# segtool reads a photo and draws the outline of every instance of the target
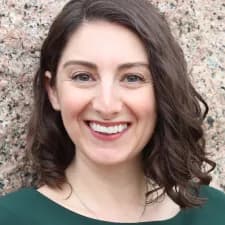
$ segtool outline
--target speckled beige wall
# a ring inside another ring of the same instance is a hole
[[[41,43],[45,37],[51,22],[55,16],[67,1],[63,0],[0,0],[0,195],[6,193],[24,186],[32,185],[34,181],[32,170],[28,162],[25,158],[25,145],[26,125],[30,114],[30,110],[32,99],[32,91],[31,87],[32,81],[37,65]],[[212,158],[219,164],[213,174],[214,179],[213,185],[225,190],[225,75],[225,47],[224,43],[225,39],[225,4],[224,0],[177,0],[157,1],[153,1],[166,16],[176,37],[184,50],[189,67],[195,86],[208,102],[210,107],[210,111],[204,126],[206,133],[208,151],[212,154]]]

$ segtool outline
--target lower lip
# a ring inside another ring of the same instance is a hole
[[[87,125],[93,136],[98,139],[104,141],[113,141],[118,139],[126,133],[130,125],[124,130],[122,132],[114,134],[108,135],[103,134],[98,132],[96,132],[93,130]]]

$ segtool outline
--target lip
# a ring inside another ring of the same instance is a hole
[[[119,125],[123,124],[121,125],[126,124],[128,125],[128,126],[132,123],[124,121],[110,122],[105,122],[93,120],[89,120],[85,122],[89,124],[91,121],[91,123],[95,123],[106,127]]]
[[[130,127],[130,123],[126,122],[113,122],[107,123],[96,121],[86,121],[86,123],[85,123],[88,129],[93,136],[97,139],[103,141],[112,141],[116,140],[120,138],[127,132]],[[119,133],[113,134],[103,134],[99,132],[97,132],[91,129],[89,125],[87,124],[91,122],[94,122],[98,124],[103,125],[107,127],[107,126],[111,126],[115,125],[113,126],[120,124],[128,124],[128,127],[126,129]]]

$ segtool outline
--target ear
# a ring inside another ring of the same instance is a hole
[[[61,110],[60,109],[59,99],[58,96],[57,91],[55,86],[51,85],[51,81],[52,77],[51,73],[48,71],[46,71],[45,74],[45,86],[48,96],[50,102],[54,110],[55,109],[57,111]]]

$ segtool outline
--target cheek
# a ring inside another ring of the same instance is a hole
[[[91,100],[91,96],[86,93],[85,95],[84,92],[79,90],[75,91],[74,89],[70,91],[69,90],[71,89],[67,89],[67,91],[63,92],[60,97],[60,106],[61,114],[64,126],[67,132],[74,144],[78,141],[81,136],[80,122],[82,119],[83,112],[84,112]]]
[[[79,90],[74,90],[66,89],[60,97],[60,104],[62,116],[71,117],[78,116],[79,113],[83,111],[90,102],[91,100],[91,96],[87,93],[83,91]]]
[[[138,94],[129,97],[130,100],[128,104],[130,105],[130,109],[136,118],[137,123],[137,127],[135,129],[135,136],[140,140],[139,144],[141,144],[141,148],[148,142],[152,135],[154,131],[157,120],[157,114],[155,98],[154,93],[152,90],[144,91]]]
[[[142,127],[145,127],[146,131],[150,129],[151,130],[155,127],[156,119],[157,118],[156,113],[156,108],[154,102],[150,102],[149,98],[148,100],[140,102],[136,107],[136,111],[137,118],[141,124]]]
[[[128,104],[136,116],[138,120],[155,120],[156,114],[156,106],[154,92],[151,90],[147,90],[130,96],[128,100],[129,101]]]

